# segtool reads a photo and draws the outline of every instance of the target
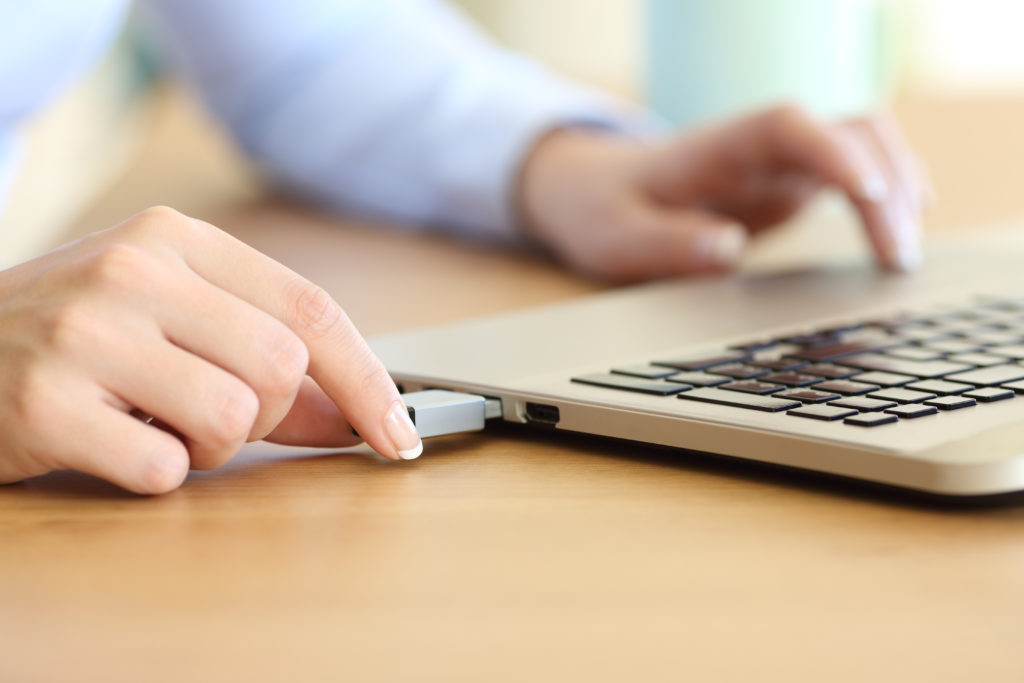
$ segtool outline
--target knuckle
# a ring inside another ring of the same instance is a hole
[[[100,323],[94,313],[84,304],[77,301],[71,301],[58,306],[46,314],[41,321],[43,342],[46,347],[58,351],[69,351],[96,337]]]
[[[788,102],[777,105],[766,112],[765,119],[770,127],[775,130],[782,131],[789,131],[804,126],[810,121],[810,117],[804,108],[794,103]]]
[[[393,382],[389,374],[383,365],[367,350],[363,365],[364,368],[357,386],[361,394],[369,396],[375,395],[379,395],[379,388],[383,386],[393,386]]]
[[[153,260],[145,250],[125,242],[117,242],[106,246],[94,254],[84,266],[84,278],[92,287],[109,288],[120,290],[134,288],[151,276],[154,268]]]
[[[191,219],[183,213],[167,206],[152,206],[137,214],[122,225],[125,233],[142,241],[164,241],[172,237],[188,236],[197,232],[201,229],[200,222]]]
[[[294,317],[300,333],[314,339],[326,337],[337,330],[344,317],[342,309],[324,289],[313,284],[304,282],[299,287],[293,298]]]
[[[153,206],[138,213],[128,222],[143,233],[162,233],[173,225],[190,222],[184,214],[167,206]]]
[[[134,217],[135,221],[141,224],[160,226],[185,220],[186,216],[180,212],[168,206],[162,205],[157,205],[146,208]]]
[[[239,386],[224,392],[217,400],[217,407],[211,412],[212,422],[210,429],[211,440],[218,445],[226,446],[244,442],[248,436],[255,422],[259,409],[259,402],[255,393],[247,386],[239,382]]]

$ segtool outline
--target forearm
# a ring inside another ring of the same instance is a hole
[[[495,237],[510,236],[516,227],[512,193],[522,160],[538,139],[554,127],[573,123],[637,129],[653,127],[641,114],[561,80],[520,57],[497,48],[451,8],[428,0],[387,0],[324,3],[307,0],[289,5],[288,11],[262,8],[253,17],[246,4],[229,0],[211,7],[196,0],[155,0],[154,5],[170,37],[177,64],[202,91],[213,110],[226,120],[244,145],[280,182],[331,207],[409,223],[441,225],[459,232]],[[248,18],[236,27],[240,15]]]

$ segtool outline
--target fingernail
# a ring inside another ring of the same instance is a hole
[[[391,440],[397,454],[402,460],[411,460],[420,456],[423,450],[423,445],[414,425],[409,417],[407,407],[399,400],[393,403],[387,415],[385,422],[386,432]]]
[[[884,200],[888,193],[888,185],[884,178],[880,175],[874,174],[870,174],[861,178],[857,192],[858,197],[863,200],[875,203]]]
[[[895,239],[895,264],[898,269],[904,272],[909,272],[917,269],[921,264],[923,257],[920,241],[920,223],[906,209],[902,209],[897,212],[897,219]]]
[[[708,230],[706,238],[710,243],[710,247],[708,256],[714,264],[722,266],[733,266],[739,261],[747,240],[746,232],[744,228],[734,225],[727,225]]]

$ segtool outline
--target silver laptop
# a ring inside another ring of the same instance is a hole
[[[679,448],[684,463],[688,451],[706,452],[951,496],[1000,494],[1024,489],[1024,239],[1009,237],[932,244],[922,270],[910,276],[881,275],[863,259],[814,267],[770,269],[719,279],[666,281],[622,289],[554,305],[436,328],[375,338],[370,343],[405,391],[443,388],[501,399],[503,421],[545,425],[549,428]]]

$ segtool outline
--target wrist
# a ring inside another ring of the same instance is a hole
[[[583,224],[614,196],[621,195],[624,188],[630,187],[644,146],[631,139],[604,130],[578,127],[565,127],[552,130],[538,140],[526,156],[518,178],[514,195],[514,205],[521,233],[529,240],[557,251],[566,228]]]

